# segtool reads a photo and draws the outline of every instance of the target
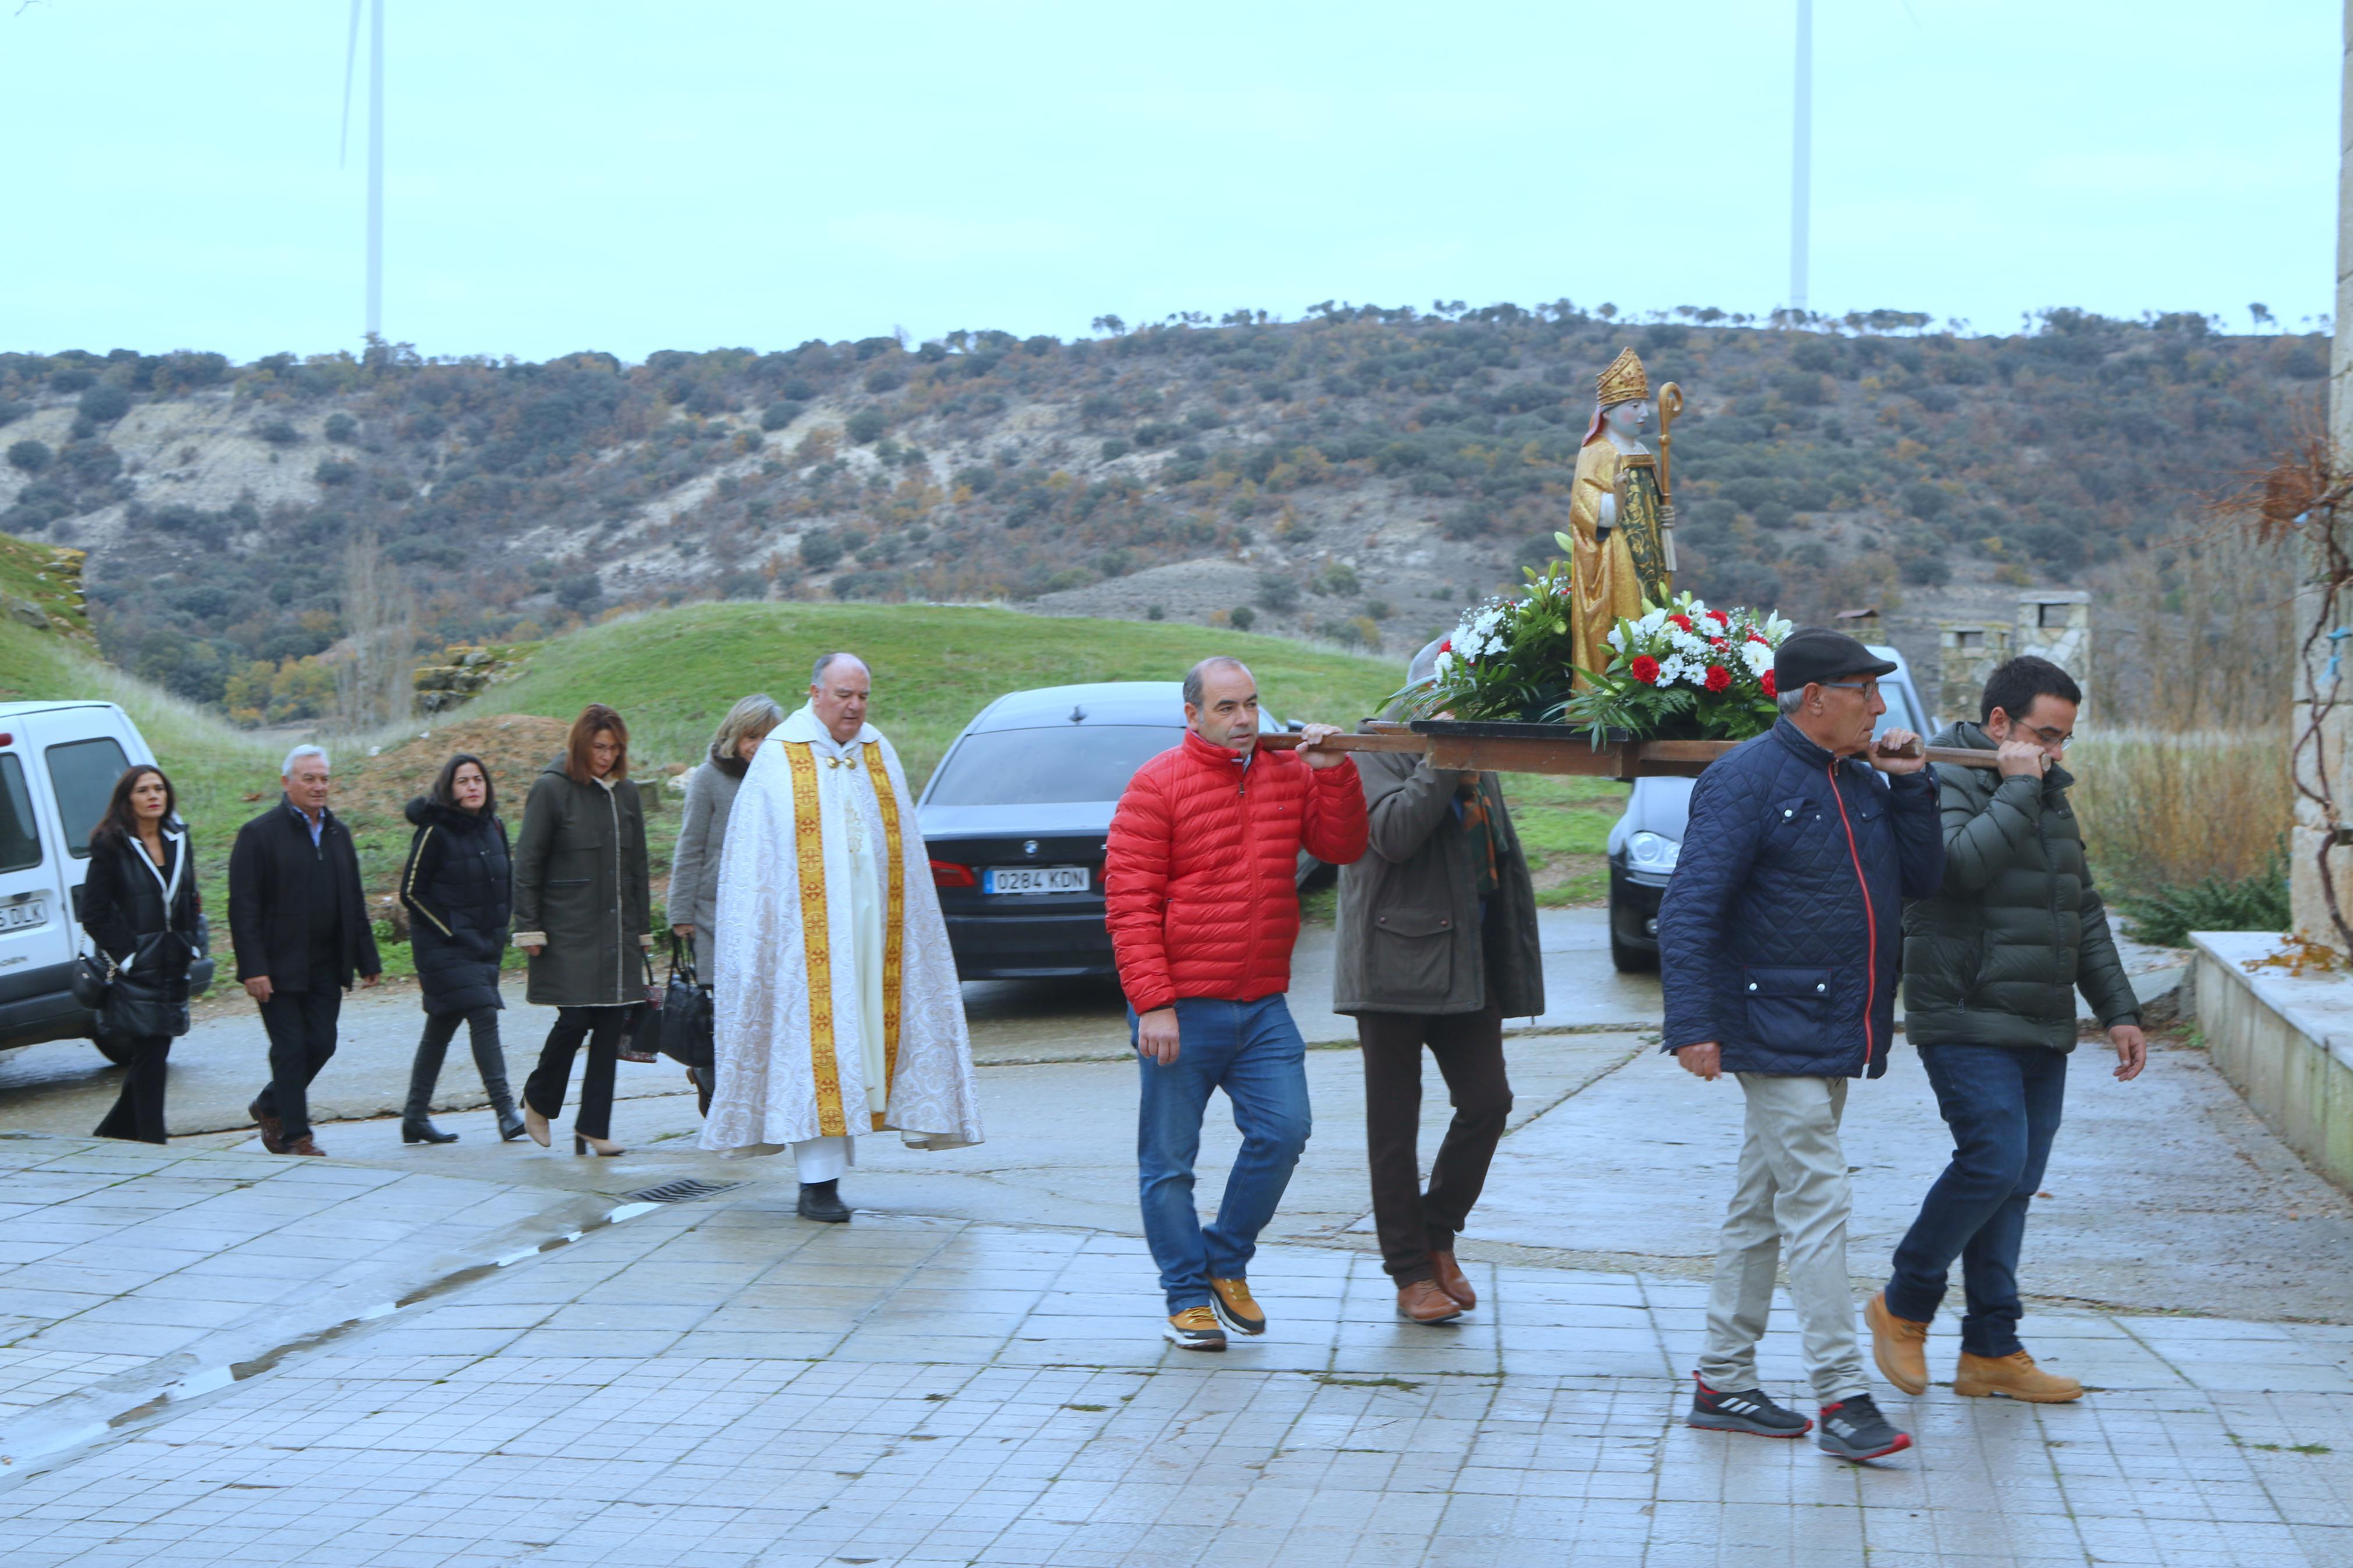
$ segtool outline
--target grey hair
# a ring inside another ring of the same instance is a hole
[[[814,662],[810,685],[820,686],[826,672],[833,663],[842,659],[849,659],[860,665],[861,668],[871,668],[855,655],[839,649],[820,655]]]
[[[1183,700],[1187,704],[1198,708],[1202,703],[1205,674],[1211,669],[1233,669],[1250,675],[1249,668],[1239,659],[1230,656],[1210,656],[1198,662],[1187,672],[1183,682]]]
[[[767,694],[761,693],[742,698],[731,708],[719,725],[710,746],[710,754],[715,758],[734,757],[740,742],[748,735],[764,735],[783,722],[784,714],[780,705]]]
[[[317,756],[332,771],[332,763],[327,752],[323,747],[313,743],[303,743],[296,746],[288,752],[281,766],[281,777],[291,777],[298,763],[307,756]]]
[[[1801,687],[1796,690],[1780,692],[1776,699],[1777,708],[1781,714],[1794,714],[1799,711],[1805,697],[1805,688]]]

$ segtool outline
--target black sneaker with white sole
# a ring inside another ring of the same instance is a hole
[[[1695,1395],[1686,1425],[1696,1428],[1737,1432],[1765,1436],[1788,1438],[1799,1436],[1811,1429],[1812,1422],[1793,1411],[1778,1405],[1759,1389],[1734,1392],[1719,1391],[1709,1386],[1694,1373]]]
[[[1817,1446],[1825,1452],[1847,1460],[1859,1461],[1876,1458],[1910,1447],[1910,1436],[1894,1427],[1877,1409],[1872,1395],[1862,1394],[1820,1408],[1820,1428],[1816,1437]]]

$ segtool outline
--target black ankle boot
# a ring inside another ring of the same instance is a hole
[[[512,1142],[522,1139],[527,1135],[527,1125],[520,1110],[512,1103],[498,1110],[497,1116],[500,1137],[502,1142]]]
[[[803,1218],[828,1224],[845,1223],[850,1220],[853,1212],[839,1200],[837,1180],[828,1180],[824,1183],[801,1184],[797,1212]]]
[[[401,1127],[403,1144],[427,1143],[435,1144],[453,1142],[459,1140],[459,1135],[454,1132],[444,1132],[435,1127],[428,1119],[404,1119]]]

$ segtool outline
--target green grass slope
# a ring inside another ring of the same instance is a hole
[[[1286,639],[1180,625],[1041,617],[993,608],[780,603],[723,603],[687,606],[616,621],[552,640],[533,655],[523,675],[457,712],[469,719],[500,711],[570,718],[591,700],[614,705],[631,725],[633,752],[647,763],[696,761],[727,707],[747,692],[767,691],[789,710],[804,701],[810,665],[818,653],[836,648],[856,652],[873,671],[872,721],[890,736],[919,788],[958,731],[990,700],[1011,690],[1082,681],[1178,679],[1192,663],[1212,653],[1230,652],[1251,665],[1267,707],[1278,716],[1353,725],[1403,683],[1403,660],[1379,660],[1314,649]]]

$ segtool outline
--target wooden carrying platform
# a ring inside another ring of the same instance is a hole
[[[1604,777],[1627,782],[1644,777],[1694,777],[1737,743],[1726,741],[1623,739],[1594,743],[1583,730],[1565,725],[1429,720],[1409,722],[1367,721],[1359,731],[1328,738],[1324,745],[1344,752],[1398,752],[1426,754],[1435,767],[1452,769]],[[1998,765],[1994,752],[1971,749],[1926,747],[1929,762],[1990,768]],[[1296,747],[1299,736],[1277,732],[1261,736],[1259,743],[1277,748]]]

